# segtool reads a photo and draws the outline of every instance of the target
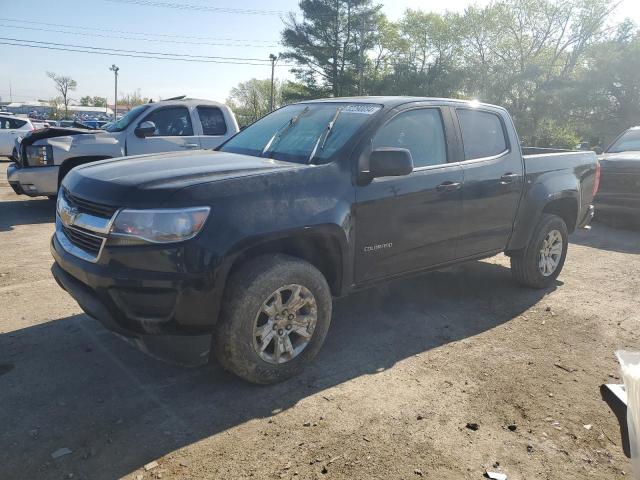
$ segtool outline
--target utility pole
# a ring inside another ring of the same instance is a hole
[[[271,54],[270,53],[269,58],[271,61],[271,79],[270,100],[270,112],[274,110],[274,72],[275,64],[277,60],[277,56]]]
[[[114,72],[115,81],[114,102],[114,121],[118,120],[117,119],[117,86],[118,78],[119,66],[118,68],[115,64],[111,64],[113,65],[109,68],[109,70]]]

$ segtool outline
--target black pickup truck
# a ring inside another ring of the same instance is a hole
[[[56,231],[50,244],[55,261],[52,271],[59,284],[75,298],[85,312],[143,348],[153,340],[168,350],[188,349],[205,361],[211,351],[225,368],[254,383],[269,383],[283,380],[299,372],[320,350],[331,321],[332,298],[394,278],[506,252],[511,259],[513,275],[522,284],[541,289],[553,284],[564,264],[569,233],[591,221],[591,202],[597,189],[597,157],[591,152],[565,152],[523,156],[514,125],[504,108],[472,102],[430,98],[372,97],[312,101],[283,107],[246,128],[215,150],[116,158],[77,167],[65,177],[57,201]]]

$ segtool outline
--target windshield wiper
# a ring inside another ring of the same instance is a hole
[[[318,150],[323,150],[327,140],[331,133],[334,125],[337,119],[341,113],[343,109],[342,107],[339,107],[332,118],[328,123],[322,133],[317,140],[311,153],[307,161],[307,164],[310,164],[314,158]]]
[[[262,156],[267,152],[277,138],[278,140],[297,123],[301,116],[306,113],[309,109],[308,105],[303,111],[293,117],[282,125],[273,135],[265,145],[262,150],[261,155]]]

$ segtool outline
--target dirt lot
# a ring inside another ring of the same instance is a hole
[[[225,478],[480,479],[486,469],[508,473],[508,479],[630,479],[629,464],[622,451],[619,425],[598,391],[601,383],[617,381],[618,370],[613,351],[622,347],[639,350],[640,233],[597,225],[573,236],[564,272],[553,290],[533,291],[513,285],[505,256],[398,282],[336,301],[332,329],[314,366],[295,380],[276,386],[258,387],[241,382],[215,365],[193,369],[167,365],[144,356],[88,318],[50,276],[49,238],[53,230],[53,202],[16,197],[5,182],[6,163],[0,165],[0,479]],[[64,447],[73,452],[53,460],[52,453]],[[142,466],[155,460],[159,465],[146,472]],[[466,427],[466,423],[478,423],[476,432]]]

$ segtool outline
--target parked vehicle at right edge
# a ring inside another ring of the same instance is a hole
[[[162,101],[136,106],[118,120],[105,125],[104,130],[90,129],[80,123],[76,123],[74,128],[54,127],[36,131],[23,137],[20,143],[15,145],[14,162],[7,170],[8,182],[18,195],[55,197],[61,182],[68,172],[76,166],[110,158],[144,154],[214,148],[228,139],[239,130],[235,117],[227,105],[211,101],[179,97]],[[11,154],[10,148],[7,155]]]
[[[593,214],[591,202],[597,189],[598,163],[594,152],[559,152],[523,156],[513,122],[504,108],[456,100],[402,97],[360,97],[319,100],[286,106],[256,121],[214,151],[181,152],[108,160],[78,167],[65,176],[57,201],[56,231],[51,241],[54,277],[86,313],[138,346],[163,345],[165,359],[185,349],[202,362],[212,353],[226,369],[249,381],[264,384],[285,380],[301,371],[319,352],[331,323],[333,298],[392,279],[505,252],[511,259],[512,275],[523,285],[539,289],[554,285],[566,259],[569,233],[588,224]]]
[[[601,171],[601,186],[594,202],[598,216],[615,215],[629,217],[640,221],[640,126],[636,126],[625,131],[607,148],[600,159]]]

